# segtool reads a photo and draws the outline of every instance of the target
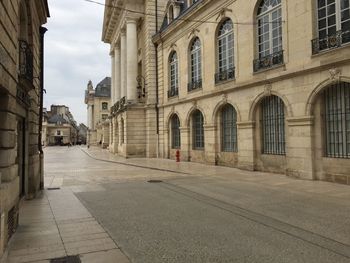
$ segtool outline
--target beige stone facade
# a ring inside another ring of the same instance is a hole
[[[67,106],[63,105],[51,105],[51,110],[49,111],[44,110],[43,116],[42,133],[42,142],[43,146],[51,146],[76,145],[78,140],[78,134],[79,128],[72,114]]]
[[[0,196],[0,256],[2,255],[7,243],[15,230],[18,222],[18,209],[19,201],[23,198],[33,198],[38,194],[43,185],[43,168],[42,164],[43,158],[40,140],[40,109],[42,104],[43,84],[43,39],[46,29],[42,27],[49,15],[47,1],[43,0],[33,1],[16,0],[14,1],[6,0],[0,2],[0,125],[0,175],[1,179]]]
[[[165,158],[174,158],[175,149],[172,145],[172,130],[171,117],[177,116],[180,123],[181,144],[180,149],[181,159],[253,170],[276,172],[299,178],[335,181],[350,185],[349,135],[350,124],[348,120],[350,100],[348,83],[350,79],[350,51],[346,33],[338,31],[337,35],[330,35],[324,39],[317,39],[321,33],[317,26],[317,1],[241,1],[218,1],[199,1],[186,7],[174,21],[169,21],[170,7],[176,9],[177,3],[170,3],[167,10],[164,26],[154,39],[158,46],[160,115],[161,130],[160,134],[161,156]],[[229,19],[233,27],[233,65],[227,71],[220,71],[219,37],[221,26]],[[222,112],[226,105],[231,105],[235,111],[236,151],[223,151],[223,129]],[[200,40],[201,78],[199,87],[191,85],[191,45],[196,38]],[[259,28],[262,22],[258,20],[266,15],[281,16],[280,20],[266,20],[264,26],[271,31],[267,41],[271,46],[280,41],[277,51],[262,55],[263,45],[259,46],[259,42],[268,29]],[[196,150],[193,123],[196,110],[200,111],[203,117],[204,146]],[[176,51],[178,62],[178,95],[167,93],[171,90],[170,75],[170,56]],[[273,105],[272,100],[283,105],[279,113],[267,113],[263,111]],[[332,99],[339,100],[337,123],[332,117],[337,111],[331,109]],[[275,143],[276,151],[267,152],[268,143]],[[272,31],[280,25],[281,35],[274,35]],[[269,118],[279,118],[282,115],[283,121],[279,122]],[[337,137],[333,132],[338,132],[342,138]],[[343,94],[345,99],[339,99]],[[279,14],[273,13],[278,9]],[[282,152],[277,148],[283,147]]]
[[[350,184],[350,87],[349,22],[340,13],[349,13],[349,9],[341,5],[340,1],[335,1],[336,19],[334,26],[325,27],[324,7],[313,1],[260,0],[247,2],[242,0],[194,1],[158,1],[158,7],[154,1],[130,2],[106,0],[103,41],[111,44],[112,72],[112,118],[110,147],[111,151],[123,156],[155,156],[174,159],[176,152],[180,152],[181,160],[235,167],[243,169],[281,173],[298,178],[329,181]],[[156,17],[160,17],[156,34],[154,34]],[[151,35],[157,51],[149,42]],[[135,58],[139,66],[136,74]],[[137,38],[137,50],[134,42]]]
[[[89,81],[85,95],[85,104],[87,104],[88,116],[88,122],[87,145],[100,145],[104,148],[109,147],[109,125],[110,121],[108,120],[111,104],[111,78],[106,77],[94,89],[91,81]]]
[[[106,5],[102,40],[111,45],[110,52],[111,57],[112,85],[112,102],[111,117],[112,115],[110,134],[110,151],[125,157],[153,157],[157,156],[158,146],[157,141],[157,125],[156,121],[157,112],[156,103],[157,99],[156,80],[156,52],[152,41],[152,37],[156,32],[156,12],[163,12],[166,1],[157,0],[133,1],[107,0]],[[126,10],[137,10],[137,12],[130,12]],[[112,6],[121,7],[121,8],[113,8]]]

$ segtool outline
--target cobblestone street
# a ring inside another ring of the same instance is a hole
[[[242,171],[237,169],[192,163],[176,163],[170,160],[144,159],[123,159],[98,148],[60,147],[47,147],[45,151],[45,191],[41,198],[22,202],[20,210],[20,225],[10,245],[7,262],[46,262],[50,259],[79,254],[82,262],[141,262],[277,262],[350,262],[350,186],[324,182],[296,180],[283,175]]]

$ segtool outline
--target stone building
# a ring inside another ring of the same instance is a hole
[[[7,243],[16,229],[18,221],[18,208],[21,198],[34,198],[43,187],[43,155],[41,145],[41,114],[43,98],[43,68],[44,34],[46,30],[42,25],[46,23],[49,12],[47,0],[22,0],[10,1],[0,1],[0,114],[0,224],[0,256],[2,255]]]
[[[151,37],[156,33],[157,23],[157,18],[156,13],[161,14],[163,12],[166,2],[165,0],[148,0],[140,1],[132,0],[128,1],[120,0],[106,0],[106,5],[103,26],[102,40],[110,45],[112,81],[111,104],[112,102],[111,114],[110,151],[126,157],[153,157],[157,156],[158,147],[157,126],[156,120],[159,113],[157,106],[156,71],[156,51]],[[127,10],[137,10],[135,12]]]
[[[350,16],[349,1],[262,0],[250,1],[240,0],[186,1],[169,1],[165,12],[162,27],[152,40],[157,44],[158,62],[159,96],[160,116],[159,157],[174,158],[175,150],[180,150],[181,160],[236,167],[244,169],[281,173],[298,178],[321,180],[350,184]]]
[[[122,156],[142,156],[174,159],[176,151],[180,151],[182,160],[235,167],[243,169],[281,173],[298,178],[329,181],[350,184],[350,81],[349,68],[350,17],[349,1],[305,1],[261,0],[251,1],[235,0],[136,1],[106,0],[102,40],[111,45],[112,71],[112,94],[110,150]],[[150,42],[151,36],[156,49]],[[163,21],[157,21],[160,15]]]
[[[108,118],[110,112],[111,100],[111,77],[106,77],[97,85],[95,90],[91,81],[88,82],[87,89],[85,92],[85,104],[87,104],[88,116],[88,122],[87,145],[100,145],[104,147],[108,147],[109,143],[110,122]]]
[[[45,108],[43,113],[42,138],[42,144],[45,146],[61,146],[70,144],[73,145],[77,144],[79,128],[72,114],[67,106],[63,105],[51,105],[51,110],[47,111]]]
[[[78,129],[78,144],[86,144],[87,142],[87,138],[88,128],[84,123],[80,123]]]

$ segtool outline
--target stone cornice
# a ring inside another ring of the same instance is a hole
[[[293,127],[294,126],[312,126],[314,123],[314,117],[312,116],[297,116],[299,117],[294,117],[286,118],[288,125],[289,126]]]

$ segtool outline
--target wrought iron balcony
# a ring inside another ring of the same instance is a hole
[[[200,78],[199,80],[189,83],[188,84],[188,92],[190,92],[194,90],[201,89],[202,87],[202,81]]]
[[[235,79],[235,67],[228,69],[215,74],[215,83],[217,84],[224,81],[231,80]]]
[[[19,78],[23,80],[29,84],[33,84],[33,54],[31,50],[30,49],[29,45],[26,41],[20,40],[19,43]]]
[[[257,59],[256,58],[253,62],[253,68],[254,72],[258,72],[258,71],[266,69],[279,65],[283,64],[284,62],[283,50],[271,54]]]
[[[313,55],[317,54],[322,51],[337,48],[342,46],[347,43],[350,43],[350,31],[337,31],[336,34],[327,36],[327,37],[322,39],[318,38],[316,38],[311,41],[312,43],[312,53]]]
[[[179,93],[178,88],[174,88],[176,89],[172,89],[168,90],[168,98],[170,98],[178,96]]]

